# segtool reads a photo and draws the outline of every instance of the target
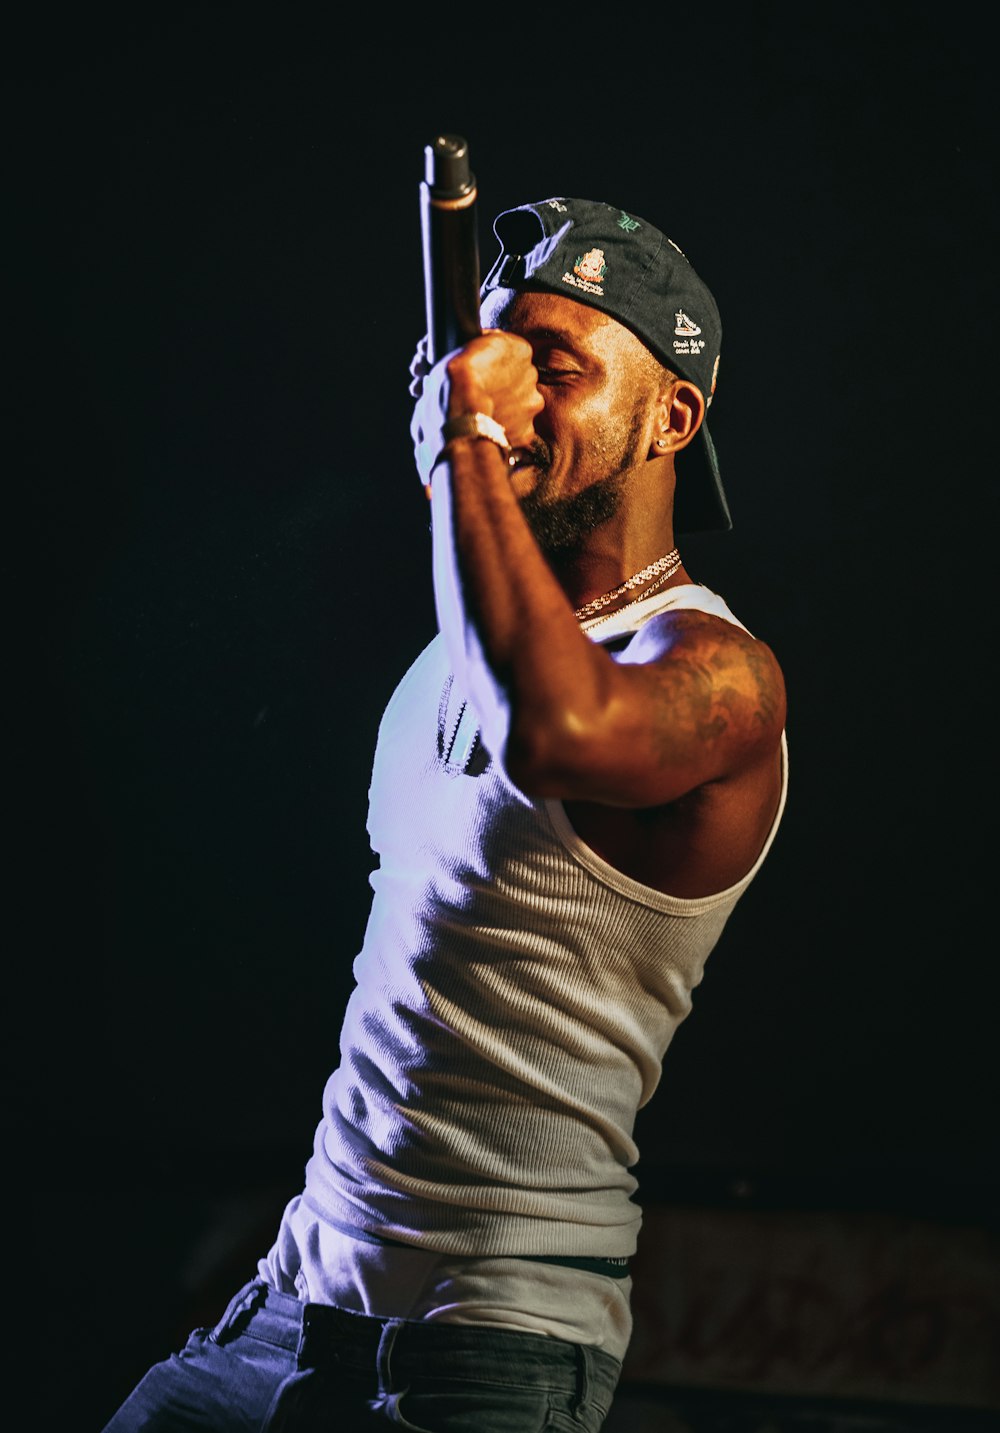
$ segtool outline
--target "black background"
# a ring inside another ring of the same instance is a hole
[[[651,1197],[786,1199],[982,1220],[995,1199],[993,941],[987,896],[995,625],[974,548],[992,517],[992,278],[998,239],[989,38],[971,9],[867,6],[826,19],[789,7],[752,5],[715,20],[610,10],[533,21],[518,12],[450,30],[435,18],[362,16],[350,34],[325,12],[232,8],[80,21],[41,15],[12,38],[15,455],[10,485],[29,513],[8,527],[15,681],[8,1038],[14,1239],[57,1327],[69,1298],[79,1331],[57,1383],[73,1385],[79,1427],[98,1426],[149,1358],[161,1356],[233,1246],[240,1283],[302,1178],[368,908],[365,800],[378,716],[401,672],[434,630],[426,509],[411,461],[407,365],[424,325],[418,199],[423,147],[440,130],[466,135],[479,185],[483,268],[493,259],[489,220],[500,208],[561,192],[608,200],[661,226],[684,248],[719,299],[725,338],[713,423],[736,528],[685,543],[687,566],[777,650],[788,678],[791,785],[786,821],[767,865],[733,917],[640,1126],[642,1179]]]

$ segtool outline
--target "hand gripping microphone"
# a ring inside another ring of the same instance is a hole
[[[427,358],[430,365],[481,332],[479,320],[480,284],[476,204],[477,196],[476,180],[471,171],[467,142],[459,135],[441,134],[425,147],[425,177],[420,187],[420,199],[427,330]]]

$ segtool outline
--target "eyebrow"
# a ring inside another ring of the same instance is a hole
[[[517,330],[519,335],[527,339],[543,340],[576,346],[577,340],[569,331],[558,328],[543,325],[541,326],[530,326],[526,328]]]

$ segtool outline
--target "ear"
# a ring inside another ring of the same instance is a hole
[[[706,407],[705,401],[700,389],[686,378],[675,378],[659,397],[656,408],[652,452],[652,456],[665,456],[669,453],[675,454],[687,446],[697,433],[704,418]]]

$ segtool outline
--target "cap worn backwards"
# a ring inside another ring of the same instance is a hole
[[[708,407],[715,392],[721,343],[721,322],[714,298],[679,247],[652,224],[608,203],[560,197],[523,205],[498,214],[492,227],[502,249],[482,285],[482,296],[498,288],[559,293],[596,308],[630,328],[668,368],[699,386]],[[716,448],[703,420],[699,439],[679,454],[674,526],[677,532],[729,529],[733,526],[720,475]]]

